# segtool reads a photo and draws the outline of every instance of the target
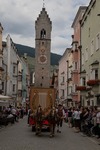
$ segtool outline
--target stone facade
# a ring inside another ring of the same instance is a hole
[[[38,87],[49,88],[50,84],[50,58],[51,42],[51,38],[52,22],[50,20],[46,11],[45,8],[42,8],[42,10],[39,15],[35,23],[36,38],[35,39],[35,87]]]

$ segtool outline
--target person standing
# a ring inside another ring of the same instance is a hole
[[[57,132],[60,133],[62,132],[59,130],[62,126],[63,122],[64,117],[65,119],[65,114],[62,104],[59,104],[57,110],[56,109],[57,115]]]
[[[97,108],[96,121],[96,128],[97,134],[96,134],[98,139],[99,137],[100,139],[100,107]]]
[[[55,107],[53,107],[50,112],[49,114],[49,118],[50,128],[50,137],[54,137],[55,133],[56,120],[57,116],[56,115],[56,111]]]
[[[80,131],[80,116],[81,112],[80,112],[79,108],[75,108],[77,109],[75,110],[73,116],[74,114],[75,124],[75,131],[78,132]]]
[[[72,109],[70,107],[68,110],[68,126],[71,127],[72,127]]]

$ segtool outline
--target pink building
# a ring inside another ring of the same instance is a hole
[[[72,24],[72,27],[74,31],[74,34],[72,36],[72,58],[73,62],[72,65],[72,85],[73,83],[72,90],[72,95],[71,93],[72,97],[73,105],[75,106],[80,104],[80,91],[77,91],[76,88],[79,84],[80,86],[80,58],[81,60],[80,53],[81,53],[80,48],[81,33],[80,30],[81,32],[80,27],[80,22],[84,13],[86,9],[86,7],[84,6],[80,6],[78,11]]]

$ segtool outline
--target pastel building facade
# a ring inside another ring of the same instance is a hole
[[[80,105],[80,92],[81,91],[77,90],[77,86],[81,85],[80,84],[80,65],[81,67],[80,60],[81,59],[80,52],[81,54],[80,49],[81,33],[81,29],[80,22],[84,13],[86,9],[86,7],[84,6],[80,6],[76,15],[72,24],[72,27],[74,31],[73,33],[75,33],[72,36],[72,95],[71,93],[72,97],[73,105],[74,106]]]
[[[81,66],[81,85],[83,86],[83,90],[81,92],[81,97],[82,105],[87,106],[95,106],[100,105],[100,1],[98,0],[91,0],[88,7],[87,8],[85,12],[81,21],[81,59],[82,57]]]

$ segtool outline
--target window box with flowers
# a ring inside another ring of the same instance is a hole
[[[86,86],[77,86],[76,89],[78,91],[86,91]]]
[[[100,80],[98,79],[93,79],[95,80],[91,80],[87,81],[87,85],[91,86],[98,85],[100,84]]]

